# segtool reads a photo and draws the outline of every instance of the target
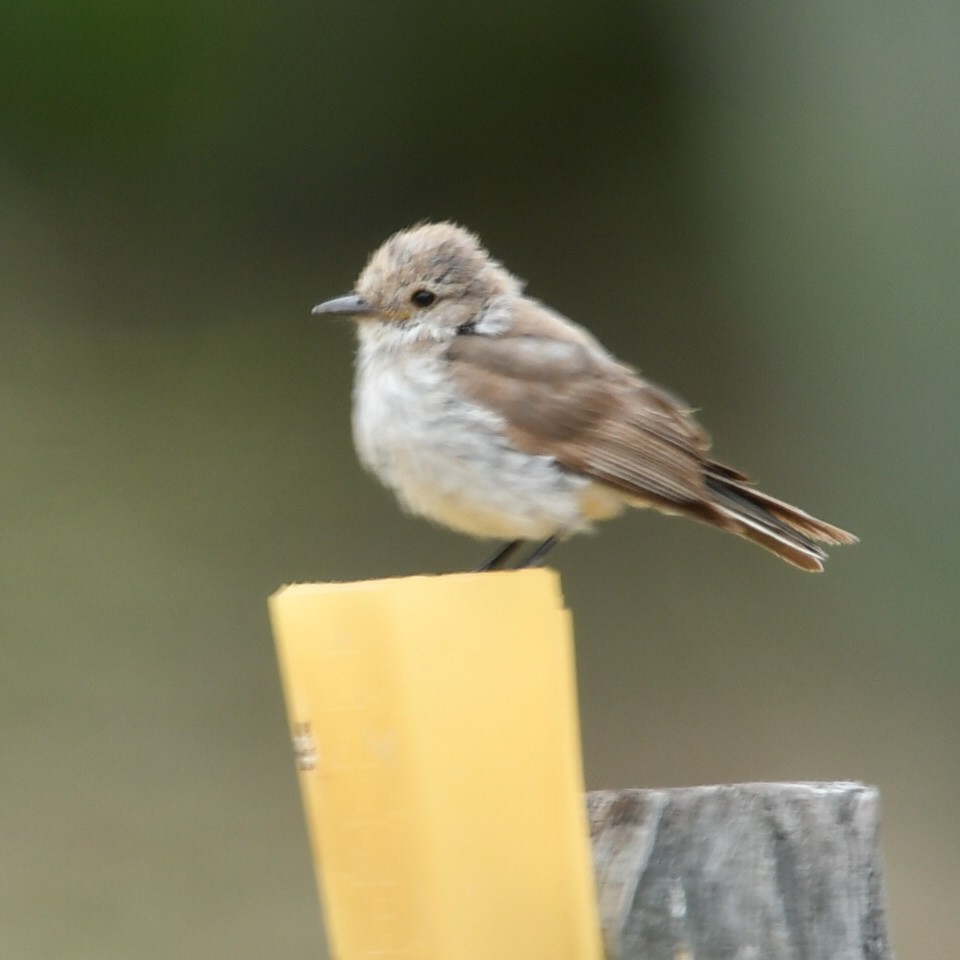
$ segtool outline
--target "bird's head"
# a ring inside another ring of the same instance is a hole
[[[410,334],[442,340],[469,326],[491,302],[500,297],[520,294],[521,284],[487,253],[475,235],[450,222],[422,224],[394,234],[373,253],[358,279],[352,294],[319,304],[312,312],[318,315],[351,317],[363,326],[404,327]]]

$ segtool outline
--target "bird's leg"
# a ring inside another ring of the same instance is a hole
[[[542,565],[546,556],[559,542],[559,537],[554,535],[541,542],[527,558],[516,565],[515,569],[521,569],[533,567],[538,567]]]
[[[506,543],[495,552],[491,557],[478,567],[476,572],[484,572],[501,568],[510,557],[519,547],[523,541],[518,539]]]

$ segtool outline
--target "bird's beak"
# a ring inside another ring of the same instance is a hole
[[[361,297],[355,294],[351,294],[324,302],[314,307],[311,311],[313,315],[323,315],[335,317],[357,317],[370,316],[378,313],[377,309]]]

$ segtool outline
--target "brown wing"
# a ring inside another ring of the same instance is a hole
[[[451,344],[448,355],[454,377],[464,394],[504,415],[512,442],[525,451],[552,456],[564,467],[620,489],[632,497],[665,505],[691,505],[706,500],[704,465],[710,440],[680,401],[640,378],[633,370],[612,358],[590,335],[531,301],[522,301],[510,333],[495,336],[460,335]]]
[[[522,450],[552,456],[566,468],[621,490],[634,500],[681,512],[755,542],[793,564],[808,571],[820,571],[826,555],[814,542],[853,543],[857,537],[755,489],[744,474],[707,459],[710,440],[682,401],[641,379],[634,370],[616,361],[587,332],[530,301],[520,301],[511,331],[495,336],[459,335],[447,350],[452,374],[464,394],[502,414],[512,441]]]

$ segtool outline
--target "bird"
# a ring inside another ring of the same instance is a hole
[[[467,535],[504,542],[478,570],[503,569],[526,543],[530,552],[513,567],[539,566],[557,543],[631,507],[645,507],[694,519],[749,540],[805,571],[822,572],[826,545],[855,543],[856,536],[758,490],[747,475],[710,458],[711,440],[687,403],[641,376],[635,368],[617,359],[585,328],[524,293],[524,284],[489,254],[475,234],[452,222],[424,222],[393,234],[371,254],[351,293],[314,306],[313,315],[353,320],[357,334],[352,427],[358,458],[396,496],[405,510]]]

